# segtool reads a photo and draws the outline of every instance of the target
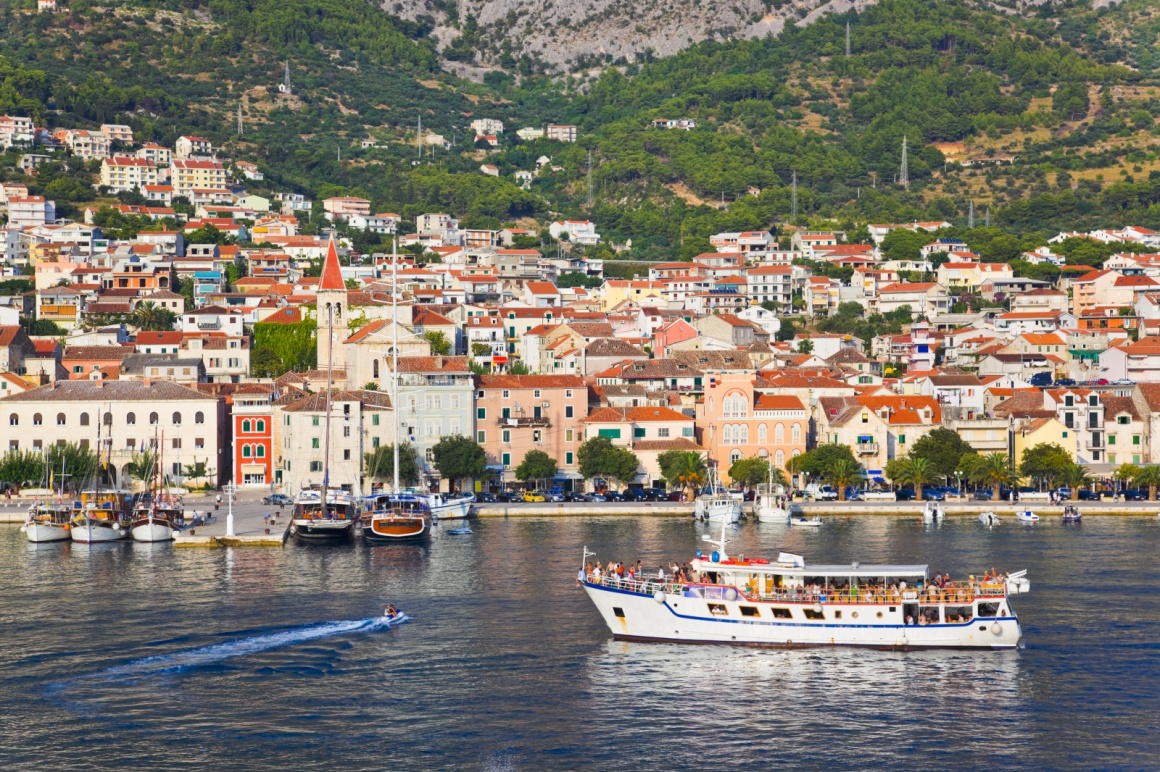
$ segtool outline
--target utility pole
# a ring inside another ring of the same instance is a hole
[[[237,133],[238,137],[242,136],[244,132],[243,122],[242,105],[240,102],[237,109]]]
[[[985,226],[989,228],[991,224],[990,215],[990,209],[988,205],[985,214],[985,218],[984,222]]]
[[[592,161],[592,152],[589,148],[587,155],[587,204],[590,208],[593,203]]]
[[[845,40],[845,57],[849,58],[851,54],[850,29],[850,23],[848,19],[846,27]]]
[[[420,160],[421,160],[422,146],[422,134],[423,132],[421,118],[421,113],[418,118],[417,131],[417,148]]]
[[[288,60],[284,64],[284,77],[283,88],[284,92],[288,97],[291,93],[290,69]]]
[[[901,163],[898,181],[906,190],[909,190],[908,164],[907,138],[904,134],[902,145]]]
[[[797,187],[796,170],[794,170],[792,174],[791,212],[791,218],[796,221],[798,208]]]
[[[973,201],[969,202],[968,219],[968,228],[973,229],[975,226],[975,215]]]

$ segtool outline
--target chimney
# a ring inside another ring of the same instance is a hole
[[[143,385],[147,388],[151,386],[152,385],[152,381],[148,378],[144,378],[142,381]]]

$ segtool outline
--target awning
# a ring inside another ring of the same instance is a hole
[[[573,481],[584,480],[583,476],[574,472],[558,471],[553,480],[562,481],[572,480]]]

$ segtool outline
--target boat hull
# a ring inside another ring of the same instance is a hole
[[[369,543],[395,543],[427,541],[430,536],[430,528],[424,518],[392,518],[388,519],[372,519],[370,523],[363,528],[362,533],[365,540]]]
[[[339,520],[333,521],[317,519],[309,520],[294,519],[291,524],[291,533],[299,538],[309,540],[331,540],[335,541],[349,539],[353,531],[353,521],[347,520]]]
[[[70,532],[72,541],[82,543],[100,543],[120,541],[129,538],[129,531],[125,528],[118,525],[104,522],[94,523],[90,526],[82,522],[71,525]]]
[[[815,604],[775,604],[791,610],[793,620],[772,619],[767,613],[758,619],[745,616],[740,607],[767,606],[744,600],[714,600],[712,605],[728,612],[717,616],[710,616],[707,601],[670,592],[657,595],[621,590],[586,581],[585,590],[605,621],[614,638],[627,641],[734,645],[783,648],[829,647],[844,646],[892,650],[945,649],[975,649],[998,650],[1017,648],[1022,635],[1016,616],[977,618],[965,623],[921,625],[902,625],[900,604],[890,613],[889,607],[870,604],[827,604],[822,612],[827,618],[822,621],[808,621],[803,617],[804,609],[817,609]],[[839,610],[842,622],[834,621]]]
[[[471,507],[474,502],[473,498],[471,499],[460,499],[454,500],[440,504],[429,504],[429,508],[432,515],[437,518],[445,520],[452,519],[465,519],[469,517],[471,512]]]
[[[698,502],[695,511],[696,517],[711,523],[736,523],[740,521],[740,509],[731,501],[724,502]]]
[[[160,542],[174,540],[175,528],[167,521],[155,519],[151,521],[146,520],[135,521],[131,530],[132,539],[139,542]]]
[[[69,524],[62,524],[31,522],[24,525],[24,532],[28,541],[32,543],[45,543],[71,540]]]

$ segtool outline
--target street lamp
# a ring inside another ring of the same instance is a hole
[[[236,485],[232,481],[224,486],[224,491],[227,497],[228,507],[226,526],[226,536],[231,537],[235,536],[234,522],[234,518],[232,510],[232,504],[236,491]]]
[[[962,474],[962,470],[956,470],[955,473],[957,484],[958,496],[960,500],[963,498],[963,491],[961,482]]]

